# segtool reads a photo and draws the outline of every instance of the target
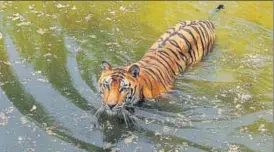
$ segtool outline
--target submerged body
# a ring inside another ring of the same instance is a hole
[[[135,103],[140,100],[155,98],[171,90],[173,85],[173,82],[178,74],[183,73],[187,67],[199,62],[206,55],[212,50],[215,39],[215,29],[213,23],[208,20],[199,20],[195,21],[185,21],[180,23],[166,31],[150,48],[143,58],[137,62],[123,67],[112,68],[110,64],[105,61],[102,64],[103,71],[99,81],[100,92],[103,98],[103,104],[110,109],[120,108],[126,105]]]

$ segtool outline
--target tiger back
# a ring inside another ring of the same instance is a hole
[[[187,67],[192,65],[201,61],[201,59],[211,51],[215,40],[215,30],[214,25],[211,21],[207,20],[197,20],[195,21],[185,21],[180,23],[166,31],[150,48],[148,52],[144,55],[142,59],[134,64],[138,65],[141,69],[140,76],[140,82],[144,82],[143,93],[145,98],[154,98],[158,96],[162,93],[168,92],[172,88],[172,84],[174,80],[176,75],[184,72]]]

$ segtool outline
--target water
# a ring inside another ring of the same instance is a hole
[[[142,107],[135,108],[135,114],[142,129],[128,128],[114,117],[107,117],[98,122],[93,113],[101,106],[96,85],[100,72],[100,64],[102,60],[106,60],[115,66],[123,65],[140,59],[153,42],[168,28],[183,20],[206,19],[210,13],[219,3],[214,2],[53,2],[0,2],[0,101],[0,151],[6,152],[15,151],[37,151],[41,152],[54,151],[167,151],[256,151],[268,152],[272,150],[273,118],[272,103],[273,99],[272,48],[273,34],[272,15],[272,2],[221,2],[227,7],[214,17],[217,37],[215,48],[202,62],[191,68],[175,82],[176,89],[156,101],[149,101]]]

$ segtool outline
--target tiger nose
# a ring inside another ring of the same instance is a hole
[[[115,104],[108,104],[108,107],[111,109],[117,105]]]

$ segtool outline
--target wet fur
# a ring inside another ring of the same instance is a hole
[[[150,48],[143,58],[137,62],[123,67],[112,68],[110,64],[104,61],[104,70],[99,80],[100,91],[104,100],[103,104],[110,105],[117,105],[128,104],[125,99],[128,94],[131,93],[130,102],[129,104],[135,103],[140,100],[156,98],[162,94],[170,91],[173,87],[173,83],[176,78],[176,76],[184,72],[186,68],[200,62],[204,56],[205,56],[212,50],[215,39],[215,29],[213,23],[207,20],[200,20],[198,21],[186,21],[178,24],[164,33]],[[124,93],[120,91],[122,81],[128,85],[128,92]],[[109,83],[106,81],[110,81],[107,88],[104,83]]]

